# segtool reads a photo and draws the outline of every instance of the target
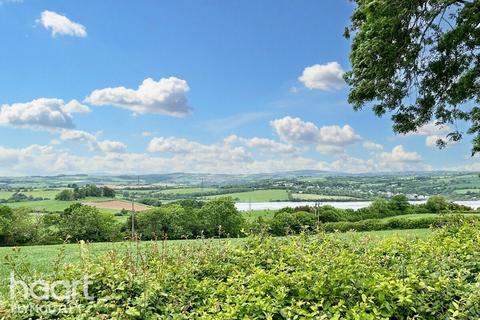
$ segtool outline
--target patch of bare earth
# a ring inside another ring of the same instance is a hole
[[[128,210],[132,210],[132,202],[125,201],[119,200],[110,200],[110,201],[88,202],[81,203],[84,205],[92,206],[97,208],[110,209],[116,209],[121,210],[123,209]],[[138,203],[134,203],[134,207],[135,211],[142,211],[150,209],[148,206]]]

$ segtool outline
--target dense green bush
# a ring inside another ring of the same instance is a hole
[[[269,228],[272,235],[281,236],[299,232],[306,229],[309,230],[313,230],[316,224],[316,220],[315,215],[309,212],[301,211],[290,213],[284,211],[275,214],[274,218],[270,221]]]
[[[18,209],[11,209],[9,206],[0,206],[0,245],[13,245],[30,243],[37,238],[37,227],[39,222],[30,212],[30,210],[22,208]]]
[[[254,237],[237,244],[226,241],[220,244],[212,242],[191,242],[183,247],[167,248],[153,246],[149,249],[134,251],[117,251],[93,260],[85,254],[82,264],[63,269],[63,274],[56,274],[61,279],[77,279],[88,273],[92,282],[88,293],[95,298],[91,301],[78,300],[78,308],[70,309],[70,314],[49,315],[45,318],[86,319],[399,319],[478,319],[480,315],[480,258],[480,224],[456,221],[424,240],[405,239],[392,236],[383,240],[355,237],[349,240],[333,235],[321,234],[313,236],[302,235],[283,238]],[[51,301],[38,302],[44,307],[60,308],[65,302]],[[34,310],[30,313],[16,316],[36,318],[42,315]]]
[[[142,212],[136,214],[136,231],[141,238],[145,240],[156,239],[175,239],[205,237],[235,237],[239,236],[244,225],[244,220],[240,213],[236,208],[233,199],[228,197],[218,198],[202,203],[191,201],[177,202]],[[129,230],[131,223],[131,217],[129,217],[125,226],[124,230]]]

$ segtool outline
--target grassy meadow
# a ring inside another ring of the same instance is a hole
[[[185,195],[192,194],[206,192],[213,192],[219,190],[216,188],[209,188],[211,187],[203,188],[193,187],[191,188],[176,188],[161,190],[160,193],[167,194],[187,194]]]
[[[345,201],[356,200],[356,198],[345,196],[326,195],[318,194],[298,193],[293,193],[292,196],[294,199],[311,201],[312,200],[322,200],[341,201]]]
[[[244,192],[234,193],[230,193],[219,195],[206,197],[210,199],[227,196],[230,197],[239,202],[259,202],[282,201],[288,201],[289,199],[288,194],[286,190],[276,189],[267,189],[263,190],[259,190]]]
[[[60,189],[32,189],[28,191],[19,191],[19,193],[26,194],[24,195],[35,197],[39,197],[51,199],[54,199],[57,194],[62,190]],[[15,192],[10,191],[0,190],[0,199],[7,199],[11,197],[14,193]]]
[[[92,202],[113,200],[108,198],[102,198],[90,197],[75,201],[64,201],[52,200],[30,201],[10,203],[4,204],[13,208],[18,208],[23,207],[30,208],[38,210],[55,211],[62,211],[71,205],[75,203],[84,202]],[[114,213],[120,211],[115,209],[99,208],[100,212],[107,212]]]

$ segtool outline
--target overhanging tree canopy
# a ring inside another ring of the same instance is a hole
[[[480,150],[480,0],[353,0],[357,5],[351,19],[351,25],[345,30],[345,37],[353,37],[350,59],[353,69],[345,74],[345,79],[350,86],[349,101],[357,111],[368,103],[372,103],[375,114],[381,116],[388,112],[392,113],[393,128],[396,133],[406,133],[414,131],[433,120],[438,125],[451,124],[453,128],[446,138],[437,140],[438,147],[443,147],[450,141],[459,141],[462,137],[462,133],[457,126],[457,120],[464,120],[470,125],[466,133],[474,135],[472,150],[472,155]]]

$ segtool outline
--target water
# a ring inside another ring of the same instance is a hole
[[[302,202],[264,202],[242,203],[235,203],[236,206],[239,211],[260,210],[276,210],[287,207],[312,206],[316,203],[315,202],[306,201]],[[361,208],[366,207],[372,202],[370,201],[341,202],[333,202],[325,201],[319,203],[322,205],[330,205],[337,208],[344,209],[357,209]],[[480,207],[480,200],[472,200],[470,201],[453,201],[455,203],[468,206],[476,209]],[[414,204],[418,204],[425,203],[425,201],[411,201],[410,203]]]

